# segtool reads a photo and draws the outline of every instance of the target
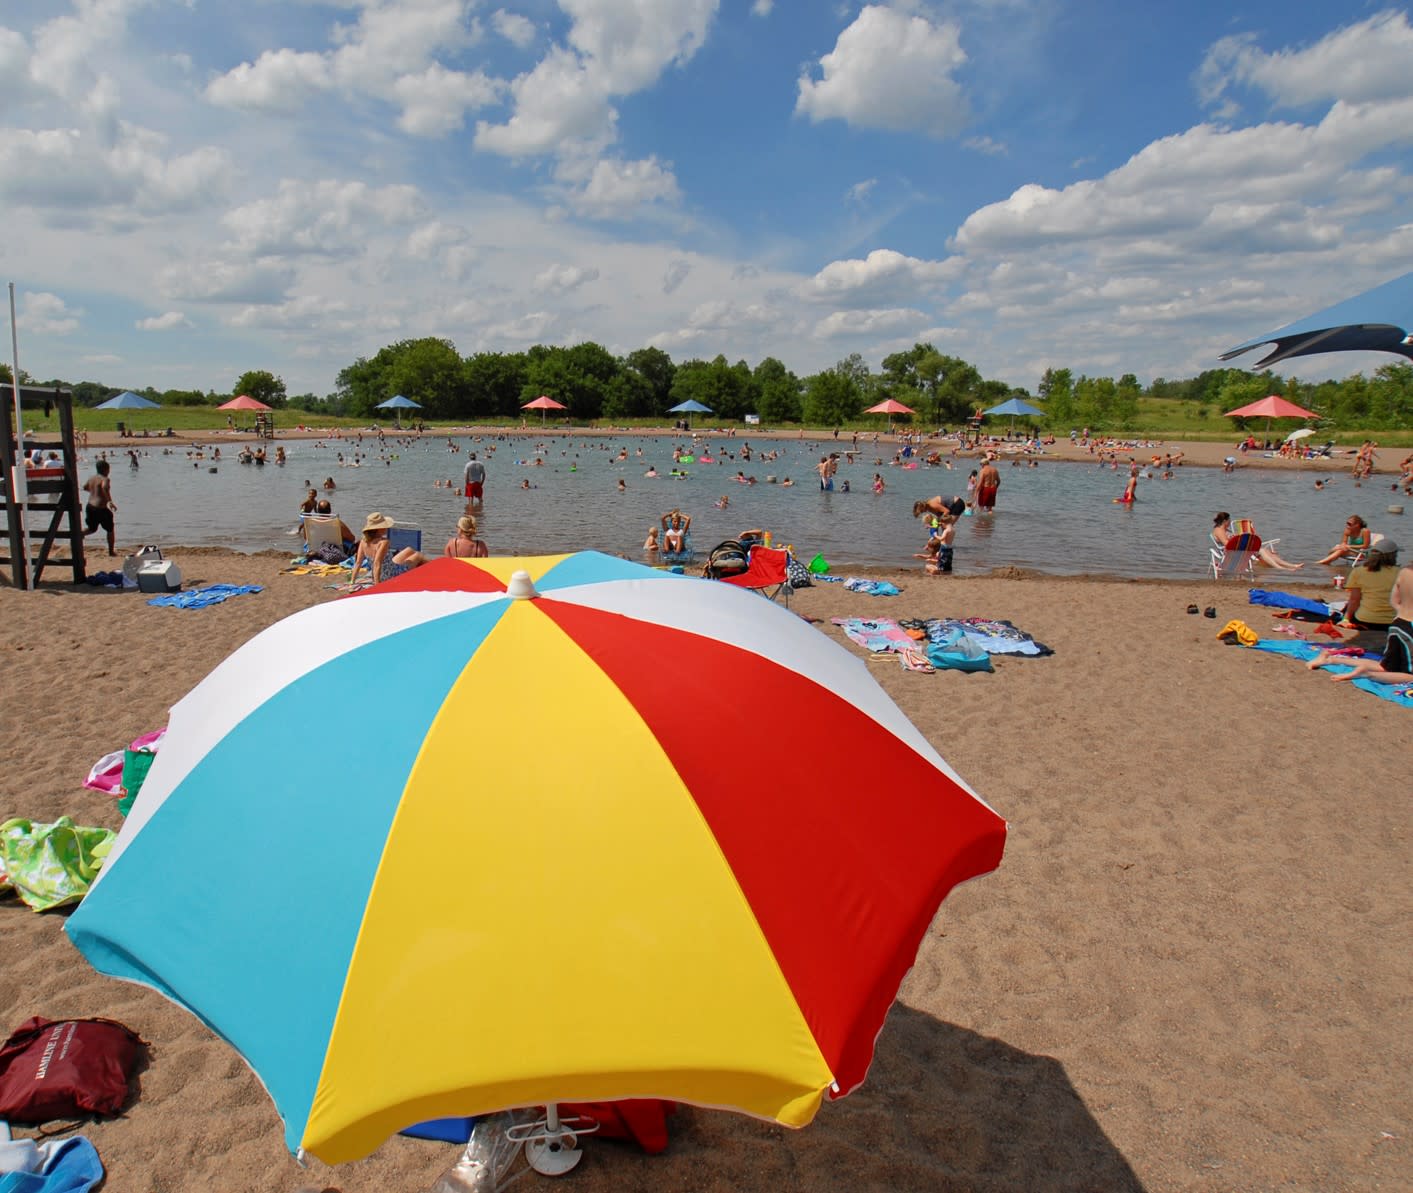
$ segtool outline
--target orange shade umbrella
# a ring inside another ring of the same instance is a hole
[[[218,410],[242,410],[271,411],[271,407],[247,395],[240,395],[219,406]]]
[[[545,412],[552,409],[562,410],[567,409],[567,406],[545,395],[544,394],[523,406],[522,410],[536,409],[542,412],[542,425],[546,416]]]

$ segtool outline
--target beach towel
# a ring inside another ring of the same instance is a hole
[[[936,619],[903,619],[899,624],[905,629],[921,629],[932,643],[947,640],[954,629],[960,629],[989,655],[1005,654],[1038,657],[1053,654],[1053,650],[1007,621],[981,618],[940,618]]]
[[[122,788],[124,765],[128,751],[148,750],[155,753],[167,732],[164,728],[144,734],[133,740],[125,750],[119,750],[106,754],[94,764],[82,785],[87,788],[112,795],[118,794]]]
[[[97,1151],[85,1137],[76,1136],[60,1140],[20,1139],[0,1142],[0,1193],[87,1193],[103,1178],[104,1170]]]
[[[888,582],[855,577],[848,577],[845,581],[845,587],[849,590],[876,596],[891,596],[900,595],[901,591],[898,587]]]
[[[966,672],[983,671],[991,672],[993,668],[988,653],[960,627],[954,627],[937,640],[929,639],[927,647],[927,658],[937,670],[958,670]]]
[[[832,618],[832,623],[839,626],[850,639],[871,652],[905,651],[916,647],[916,641],[903,630],[895,620],[886,618],[879,619],[839,618]]]
[[[61,817],[50,825],[19,818],[0,824],[0,873],[24,903],[37,912],[79,902],[86,893],[112,846],[116,835],[109,829],[75,825],[70,817]]]
[[[1326,603],[1312,600],[1283,592],[1252,589],[1248,590],[1249,604],[1296,610],[1311,614],[1322,619],[1328,619],[1331,614],[1331,607]]]
[[[1405,688],[1392,684],[1385,684],[1363,677],[1352,680],[1349,685],[1370,693],[1386,701],[1413,709],[1413,689]],[[1311,643],[1285,640],[1270,640],[1262,639],[1254,644],[1253,649],[1270,653],[1281,654],[1304,661],[1312,659],[1319,653],[1321,648]],[[1330,663],[1320,670],[1324,673],[1333,675],[1347,673],[1351,668],[1337,663]]]
[[[264,591],[261,585],[241,585],[217,584],[201,588],[154,597],[148,600],[148,605],[179,608],[202,608],[221,603],[235,596]]]

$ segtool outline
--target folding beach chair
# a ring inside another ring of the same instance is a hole
[[[757,545],[749,549],[747,570],[741,573],[719,577],[723,582],[758,591],[772,601],[783,597],[784,604],[788,607],[789,597],[793,591],[788,579],[789,550],[775,549]]]
[[[319,547],[328,544],[343,550],[342,536],[340,530],[340,521],[337,517],[325,516],[305,516],[303,520],[303,531],[307,546],[306,553],[311,555],[317,551]]]
[[[1249,521],[1243,519],[1232,523],[1233,532],[1224,547],[1219,547],[1214,543],[1210,548],[1211,567],[1214,579],[1241,577],[1249,581],[1254,579],[1256,562],[1262,546],[1262,539],[1253,530]]]
[[[662,562],[677,564],[690,562],[694,555],[690,528],[683,535],[681,551],[669,551],[664,548],[660,549],[659,556]]]

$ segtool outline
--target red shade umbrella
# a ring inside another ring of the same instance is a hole
[[[219,406],[218,410],[242,410],[271,411],[271,407],[247,395],[240,395]]]
[[[525,410],[538,409],[542,414],[542,426],[546,417],[545,412],[551,409],[564,410],[567,406],[545,395],[541,395],[521,408]]]
[[[910,414],[915,414],[914,410],[891,398],[883,401],[867,409],[863,413]]]

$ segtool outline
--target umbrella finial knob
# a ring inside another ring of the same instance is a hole
[[[517,570],[512,574],[507,589],[507,594],[510,598],[519,600],[534,599],[539,595],[535,588],[528,572],[524,570]]]

